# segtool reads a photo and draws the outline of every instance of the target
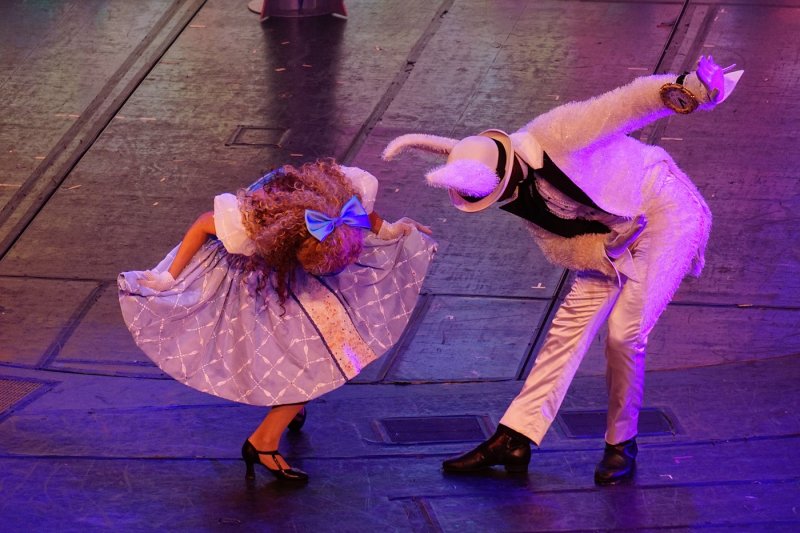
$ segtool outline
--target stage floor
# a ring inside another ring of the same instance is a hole
[[[0,2],[0,495],[0,522],[7,531],[533,531],[649,530],[794,531],[800,529],[800,249],[797,226],[800,204],[798,130],[800,0],[703,2],[620,1],[346,0],[348,16],[273,18],[261,23],[242,0],[67,0],[56,2]],[[650,337],[638,471],[632,483],[600,489],[591,474],[602,453],[605,404],[603,332],[590,348],[555,423],[532,460],[528,476],[510,476],[500,469],[478,476],[453,476],[442,473],[440,461],[474,446],[490,435],[532,365],[548,325],[573,276],[547,263],[520,220],[496,208],[472,216],[454,210],[443,191],[426,187],[422,175],[441,160],[412,153],[387,163],[380,156],[388,140],[413,131],[460,138],[492,127],[512,132],[554,105],[598,95],[644,74],[688,71],[701,53],[747,71],[733,96],[712,112],[665,118],[633,136],[666,149],[695,182],[715,214],[704,274],[685,281]],[[381,180],[376,209],[388,220],[407,215],[433,227],[439,249],[411,324],[396,347],[347,385],[311,403],[303,432],[287,435],[281,450],[312,477],[303,489],[286,489],[265,475],[248,485],[238,451],[266,409],[236,404],[194,391],[168,378],[135,346],[118,312],[116,274],[153,267],[175,244],[198,214],[211,209],[213,195],[243,187],[276,165],[311,161],[324,156],[367,169]]]

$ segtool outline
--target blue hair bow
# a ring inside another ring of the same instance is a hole
[[[338,217],[332,218],[318,211],[307,209],[305,212],[305,220],[307,229],[317,240],[321,242],[341,224],[345,224],[352,227],[367,229],[371,228],[369,218],[363,206],[354,194],[343,206]]]

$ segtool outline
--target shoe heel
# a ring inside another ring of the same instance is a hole
[[[249,440],[246,440],[243,445],[241,454],[246,466],[246,473],[245,480],[255,480],[255,475],[254,465],[258,460],[258,455],[255,451],[254,447],[250,444]]]
[[[242,457],[246,465],[246,480],[250,481],[255,480],[255,473],[254,465],[257,463],[261,465],[280,481],[296,483],[308,483],[308,475],[303,471],[289,467],[284,469],[280,464],[279,457],[282,461],[282,457],[278,450],[266,451],[257,450],[247,439],[242,448]],[[267,455],[271,456],[276,464],[277,469],[273,469],[263,463],[260,458],[261,455]]]
[[[530,461],[530,453],[528,453],[521,456],[509,457],[504,463],[504,467],[507,472],[515,474],[527,474]]]

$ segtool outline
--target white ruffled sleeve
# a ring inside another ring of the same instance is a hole
[[[255,252],[255,245],[248,235],[243,225],[238,197],[229,193],[219,194],[214,199],[214,222],[217,236],[229,253],[252,256]]]
[[[378,189],[378,181],[376,177],[370,173],[362,169],[355,167],[349,167],[339,165],[345,176],[350,180],[361,200],[365,210],[369,213],[373,211]]]

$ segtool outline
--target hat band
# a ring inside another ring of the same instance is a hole
[[[507,154],[503,145],[501,142],[494,138],[490,137],[497,147],[498,151],[498,162],[495,171],[498,177],[501,179],[503,178],[505,174]]]

